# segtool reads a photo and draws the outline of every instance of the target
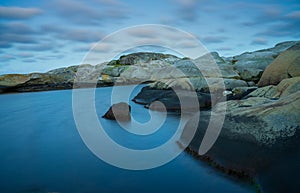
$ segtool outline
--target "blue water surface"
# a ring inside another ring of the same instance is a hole
[[[55,192],[78,193],[162,193],[166,192],[209,193],[244,193],[255,192],[250,186],[233,180],[209,167],[205,164],[183,152],[177,158],[163,166],[154,169],[138,171],[125,170],[109,165],[94,155],[84,144],[76,128],[72,110],[72,90],[56,91],[0,95],[0,193]],[[174,133],[178,123],[178,116],[169,114],[163,127],[152,135],[146,136],[134,135],[121,128],[115,121],[105,120],[101,117],[110,106],[110,96],[112,87],[96,88],[96,97],[95,104],[99,120],[103,124],[108,135],[118,143],[129,148],[138,149],[144,149],[156,147],[166,142]],[[150,117],[147,109],[142,106],[130,102],[133,117],[140,122],[146,122]],[[138,86],[131,95],[135,96],[142,86]]]

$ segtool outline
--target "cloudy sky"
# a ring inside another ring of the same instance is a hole
[[[60,0],[43,1],[31,0],[0,0],[0,74],[11,73],[24,73],[36,71],[44,72],[54,68],[79,64],[90,48],[97,42],[108,35],[120,29],[143,24],[163,24],[183,30],[192,34],[210,51],[217,51],[224,56],[236,55],[246,51],[250,51],[274,46],[278,42],[300,39],[300,0],[253,0],[249,1],[221,0],[153,0],[149,1],[133,0]],[[150,32],[146,30],[141,30],[130,34],[134,36],[146,36],[154,38],[160,38],[149,36]],[[105,54],[109,49],[109,44],[101,50]]]

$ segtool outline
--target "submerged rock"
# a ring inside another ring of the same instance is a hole
[[[124,102],[119,102],[121,103],[114,104],[110,107],[108,111],[102,117],[107,119],[121,121],[130,121],[131,119],[131,114],[130,116],[131,110],[131,106]]]

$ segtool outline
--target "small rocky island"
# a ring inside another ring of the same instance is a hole
[[[161,110],[150,104],[157,101],[163,103],[168,111],[179,112],[184,108],[192,112],[200,110],[200,122],[195,123],[192,116],[185,127],[179,143],[183,144],[187,143],[185,137],[196,124],[197,130],[192,142],[188,144],[187,150],[200,159],[209,161],[223,171],[241,178],[245,176],[257,179],[259,186],[259,191],[270,192],[294,192],[300,177],[300,141],[299,137],[300,123],[300,41],[290,41],[277,44],[272,48],[245,53],[231,57],[221,57],[218,53],[214,52],[195,59],[181,58],[172,55],[155,53],[135,53],[122,56],[116,60],[94,66],[87,64],[81,66],[89,72],[87,76],[96,81],[96,86],[100,87],[104,86],[121,85],[149,82],[133,100],[133,101],[153,110]],[[46,73],[16,74],[0,75],[0,93],[41,91],[45,90],[72,89],[79,65],[52,70]],[[198,150],[212,114],[225,114],[225,120],[220,135],[215,144],[205,155],[198,156]],[[179,90],[181,96],[188,99],[191,92],[196,92],[199,108],[188,103],[183,107],[173,88]],[[123,118],[130,121],[130,107],[123,104],[121,109],[126,110],[126,114]],[[115,119],[108,111],[106,118]],[[226,101],[218,100],[221,95],[226,97]],[[217,66],[209,65],[212,59]],[[224,82],[224,87],[220,87],[220,81]],[[219,69],[221,77],[216,73]],[[228,107],[224,113],[224,105]]]
[[[131,110],[131,106],[124,102],[119,102],[121,103],[114,104],[110,107],[108,111],[102,116],[102,118],[111,119],[109,120],[126,121],[130,121],[131,119],[131,114],[130,116]]]

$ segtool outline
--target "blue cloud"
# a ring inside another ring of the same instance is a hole
[[[88,2],[84,2],[75,0],[54,0],[48,5],[53,9],[54,13],[59,15],[61,20],[65,20],[67,22],[71,22],[75,24],[93,25],[98,24],[102,24],[103,21],[120,20],[126,19],[128,16],[128,11],[122,4],[115,1],[110,2],[102,0],[97,0],[99,1],[93,0]]]
[[[42,13],[42,10],[37,8],[32,8],[14,7],[10,7],[0,6],[0,18],[3,19],[27,19],[40,14]]]
[[[267,39],[263,38],[256,38],[250,43],[253,45],[267,45],[268,42]]]

